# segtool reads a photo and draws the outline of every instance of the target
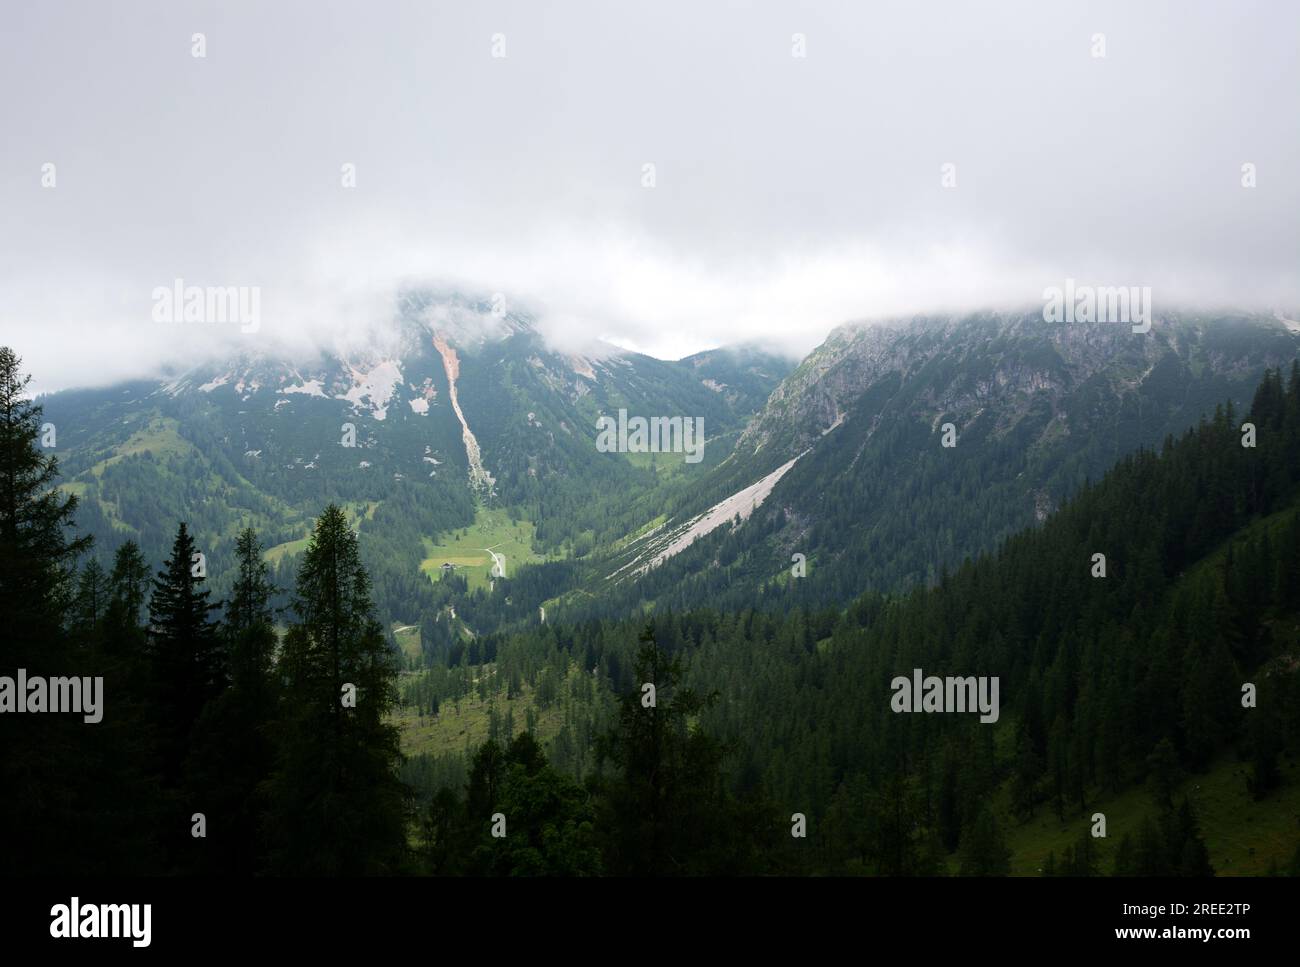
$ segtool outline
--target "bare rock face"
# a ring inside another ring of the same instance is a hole
[[[921,317],[839,327],[782,382],[742,436],[736,451],[753,453],[776,446],[788,459],[845,421],[861,399],[876,389],[893,405],[878,407],[896,417],[905,415],[936,426],[941,418],[961,426],[988,412],[1000,434],[1015,427],[1033,403],[1048,402],[1057,418],[1050,435],[1069,434],[1074,416],[1063,401],[1085,388],[1102,397],[1137,393],[1157,368],[1180,369],[1197,378],[1213,375],[1244,380],[1267,365],[1285,364],[1296,353],[1297,333],[1282,320],[1260,314],[1227,318],[1158,316],[1149,333],[1134,334],[1127,325],[1107,322],[1046,323],[1038,311],[955,317]]]
[[[866,588],[885,590],[930,582],[1020,530],[1039,524],[1082,486],[1140,447],[1156,448],[1229,401],[1244,410],[1265,367],[1289,366],[1300,351],[1300,332],[1285,320],[1262,314],[1155,314],[1148,332],[1134,332],[1127,322],[1045,322],[1041,308],[1021,312],[921,317],[839,327],[781,383],[742,433],[730,457],[700,484],[698,501],[683,500],[656,539],[675,550],[637,580],[648,586],[640,593],[680,605],[746,606],[770,588],[785,589],[791,554],[803,554],[819,578],[794,582],[805,602],[818,606],[845,602]],[[762,504],[731,528],[696,534],[714,507],[782,469]],[[673,545],[679,534],[692,534],[690,547]]]

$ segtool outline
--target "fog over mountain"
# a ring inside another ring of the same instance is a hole
[[[1039,303],[1043,289],[1072,277],[1085,284],[1150,286],[1156,313],[1173,303],[1269,310],[1300,305],[1299,136],[1295,122],[1297,7],[1273,3],[1190,3],[1001,5],[812,3],[534,4],[140,2],[122,6],[67,0],[6,9],[0,34],[0,210],[0,341],[21,351],[41,390],[106,383],[230,352],[373,341],[395,317],[400,292],[411,283],[501,295],[526,307],[555,344],[573,350],[595,337],[665,358],[749,339],[805,354],[846,320]],[[158,324],[151,293],[180,279],[187,285],[260,287],[260,326]],[[1254,165],[1255,188],[1243,188],[1244,164]]]
[[[266,946],[339,960],[350,936],[371,961],[392,933],[438,957],[447,924],[499,925],[536,946],[625,947],[629,914],[669,937],[717,934],[714,896],[741,897],[753,929],[728,930],[727,947],[792,920],[779,878],[814,878],[875,916],[817,918],[816,942],[839,922],[875,952],[1109,945],[1136,939],[1248,942],[1290,927],[1300,847],[1300,5],[1272,0],[371,0],[54,0],[5,5],[0,15],[0,827],[0,876],[31,881],[0,909],[4,950],[57,943]],[[669,905],[621,891],[637,877],[698,882],[708,899]],[[519,904],[485,905],[474,882],[544,878]],[[609,877],[609,889],[564,891],[576,878]],[[1004,877],[1043,878],[1000,894]]]

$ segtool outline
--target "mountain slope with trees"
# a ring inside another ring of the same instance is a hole
[[[1127,457],[1099,482],[1086,487],[1040,527],[1017,534],[996,551],[942,576],[936,587],[888,597],[868,592],[844,611],[795,611],[787,615],[698,611],[660,616],[655,631],[662,648],[688,662],[690,686],[721,698],[699,714],[701,726],[729,749],[728,774],[734,792],[765,800],[768,820],[804,813],[814,831],[806,845],[781,836],[769,861],[795,869],[894,873],[999,872],[1025,863],[1004,853],[1041,815],[1076,824],[1098,804],[1139,791],[1151,821],[1111,825],[1106,843],[1082,845],[1052,859],[1056,872],[1207,873],[1210,865],[1191,795],[1197,779],[1236,759],[1238,808],[1287,808],[1281,795],[1300,745],[1300,421],[1300,364],[1284,378],[1277,369],[1265,375],[1244,418],[1225,405],[1179,438]],[[618,694],[635,693],[631,642],[636,621],[551,628],[484,642],[479,654],[500,681],[547,691],[574,665]],[[918,667],[928,675],[997,675],[1003,712],[996,725],[983,725],[970,715],[899,715],[890,710],[890,682]],[[1259,841],[1285,869],[1297,845],[1294,831],[1284,847]],[[574,710],[551,746],[567,758]]]
[[[334,504],[317,517],[291,591],[293,613],[281,637],[273,625],[272,587],[255,532],[240,532],[230,600],[214,603],[187,527],[179,521],[171,553],[149,591],[147,557],[130,541],[117,548],[110,570],[89,558],[71,526],[77,498],[56,487],[58,463],[38,446],[42,412],[26,399],[17,356],[0,350],[0,602],[8,622],[0,663],[40,675],[101,674],[107,684],[104,722],[59,715],[0,716],[3,823],[28,834],[4,854],[5,872],[470,873],[840,873],[997,875],[1025,868],[1037,817],[1075,825],[1101,804],[1140,794],[1146,808],[1117,811],[1104,843],[1082,836],[1042,859],[1044,874],[1206,875],[1218,871],[1207,843],[1222,841],[1197,806],[1198,776],[1224,794],[1223,762],[1239,761],[1238,803],[1268,812],[1294,800],[1300,718],[1300,363],[1266,372],[1244,414],[1228,401],[1181,435],[1129,455],[1034,527],[910,592],[861,594],[847,608],[665,612],[647,629],[640,617],[544,626],[465,640],[402,682],[376,613],[353,519]],[[472,688],[485,700],[521,698],[564,710],[559,728],[541,737],[530,715],[498,727],[462,764],[403,761],[392,713],[399,700],[438,720]],[[963,714],[901,714],[891,709],[892,680],[920,668],[929,676],[997,676],[1002,704],[996,724]],[[1296,865],[1272,842],[1271,865],[1280,872]]]
[[[1036,314],[987,314],[956,318],[920,318],[889,326],[847,326],[837,330],[778,387],[724,463],[666,507],[670,524],[686,520],[794,458],[796,462],[747,521],[717,530],[643,575],[624,569],[640,550],[635,544],[622,551],[583,588],[594,594],[568,597],[549,610],[572,617],[625,614],[635,607],[740,609],[844,605],[866,588],[881,591],[936,583],[943,571],[1035,524],[1128,453],[1181,433],[1225,400],[1244,407],[1266,367],[1288,366],[1300,349],[1300,335],[1274,317],[1185,315],[1162,318],[1144,335],[1114,323],[1051,325]],[[795,554],[802,555],[808,580],[794,578]]]

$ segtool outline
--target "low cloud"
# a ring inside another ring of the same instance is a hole
[[[1218,3],[921,5],[870,7],[854,3],[604,5],[341,3],[140,2],[113,9],[86,0],[15,9],[0,39],[5,139],[0,148],[0,341],[16,346],[42,389],[114,382],[238,350],[311,354],[326,346],[372,347],[390,338],[400,294],[417,285],[505,298],[533,313],[556,346],[579,353],[595,338],[665,357],[743,341],[807,352],[843,321],[1040,304],[1043,290],[1070,277],[1100,285],[1151,286],[1154,305],[1300,306],[1300,134],[1295,125],[1300,69],[1291,49],[1300,11],[1288,5],[1244,2],[1226,20]],[[262,323],[253,335],[223,326],[158,325],[150,317],[150,292],[179,278],[195,286],[259,286]],[[192,57],[190,37],[205,32],[206,57]],[[1096,33],[1106,34],[1106,57],[1092,57]],[[55,165],[57,185],[42,185],[43,164]],[[805,57],[792,57],[793,34],[805,36]],[[344,187],[343,165],[354,165],[355,187]],[[491,56],[499,32],[509,56]]]

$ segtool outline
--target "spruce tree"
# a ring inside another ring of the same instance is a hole
[[[1090,829],[1085,828],[1081,833],[1073,851],[1073,863],[1066,871],[1067,875],[1083,877],[1095,876],[1098,872],[1098,865],[1094,841]]]
[[[1200,831],[1199,822],[1189,799],[1184,797],[1174,820],[1169,826],[1171,830],[1170,855],[1174,862],[1177,875],[1193,877],[1214,875],[1207,848]]]
[[[122,611],[123,620],[139,625],[149,578],[149,565],[135,540],[126,540],[115,552],[113,565],[109,578],[110,603],[119,605]]]
[[[1146,816],[1139,829],[1134,868],[1136,875],[1151,877],[1172,875],[1165,854],[1165,845],[1161,837],[1159,829],[1151,816]]]
[[[223,627],[227,638],[232,684],[254,702],[262,702],[272,675],[276,642],[271,598],[275,590],[268,578],[268,567],[262,556],[262,548],[255,531],[248,527],[237,537],[236,554],[237,576],[231,600],[226,605]]]
[[[220,606],[209,601],[210,591],[202,586],[204,579],[196,573],[196,547],[185,523],[180,523],[170,556],[156,577],[149,608],[148,652],[153,690],[153,708],[162,776],[167,785],[178,785],[195,724],[207,702],[216,697],[225,685],[224,651],[216,623],[210,614]]]
[[[0,346],[0,620],[5,624],[0,639],[0,669],[11,676],[21,667],[31,676],[84,674],[89,670],[71,648],[64,619],[73,598],[72,578],[75,559],[90,545],[90,538],[69,535],[77,505],[76,497],[57,489],[58,465],[56,458],[40,446],[42,409],[28,398],[29,377],[20,372],[20,359],[11,348]],[[0,851],[0,874],[77,870],[82,837],[76,834],[76,800],[81,777],[72,760],[77,740],[88,726],[68,715],[0,715],[0,829],[14,831]]]
[[[48,669],[62,640],[58,630],[71,596],[71,581],[75,559],[90,546],[90,537],[72,538],[67,532],[73,525],[77,497],[57,489],[58,460],[40,447],[42,409],[26,396],[30,377],[20,373],[20,359],[11,348],[0,346],[0,611],[6,626],[6,634],[0,641],[0,659],[4,667],[25,666],[30,671]]]
[[[396,700],[396,659],[389,649],[371,601],[369,578],[360,560],[357,539],[340,507],[331,504],[319,517],[299,570],[294,604],[297,620],[286,632],[278,668],[285,689],[276,736],[278,744],[274,771],[268,783],[271,872],[302,875],[390,874],[401,871],[407,863],[406,824],[409,796],[396,771],[401,759],[397,729],[386,720]]]
[[[108,602],[107,576],[99,562],[92,557],[83,568],[79,576],[75,595],[74,616],[76,627],[85,642],[93,647],[97,642],[102,623],[105,619]]]
[[[1004,876],[1009,874],[1011,853],[1007,847],[992,811],[986,806],[982,806],[971,825],[963,836],[960,851],[960,876]],[[1068,865],[1063,872],[1071,872]]]
[[[198,853],[192,868],[208,872],[252,874],[265,867],[265,847],[261,826],[265,806],[263,786],[271,774],[273,763],[272,731],[278,691],[272,670],[276,641],[270,600],[274,590],[267,578],[267,569],[256,533],[250,527],[241,532],[236,543],[237,574],[232,597],[226,604],[222,629],[230,670],[230,686],[205,708],[195,732],[194,747],[187,766],[186,784],[196,804],[211,810],[219,820],[209,835],[221,848]]]
[[[723,746],[697,726],[696,719],[713,704],[714,695],[704,696],[682,685],[682,661],[658,646],[654,625],[647,625],[641,633],[634,675],[635,687],[621,699],[617,725],[597,741],[598,760],[614,764],[618,773],[599,786],[597,827],[605,837],[606,872],[625,875],[723,874],[751,872],[759,860],[752,853],[756,842],[752,821],[729,794],[722,781]],[[654,701],[650,701],[648,685],[654,685]]]
[[[143,608],[150,579],[149,566],[135,541],[127,540],[115,552],[113,565],[108,578],[108,601],[106,614],[105,649],[118,666],[118,674],[131,697],[143,703],[147,697],[145,684],[146,630]]]

